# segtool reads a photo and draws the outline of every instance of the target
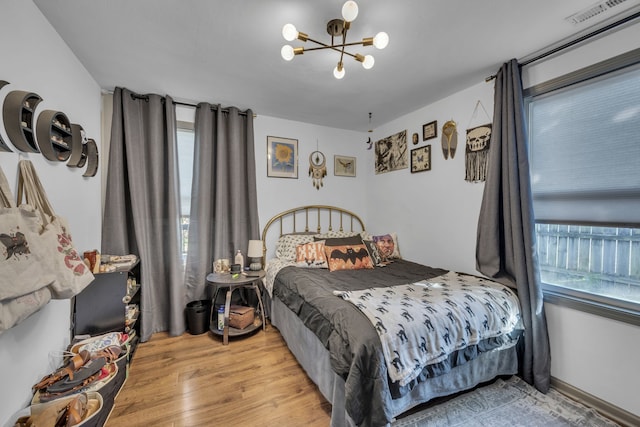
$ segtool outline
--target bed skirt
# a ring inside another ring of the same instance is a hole
[[[279,330],[287,345],[307,374],[318,387],[323,395],[332,405],[331,427],[356,426],[345,411],[345,381],[331,369],[328,351],[317,338],[288,307],[275,297],[271,302],[271,324]],[[517,373],[517,361],[516,346],[503,350],[484,353],[472,362],[453,368],[448,374],[433,378],[414,387],[410,393],[392,401],[391,413],[396,417],[414,407],[437,397],[446,396],[461,391],[470,389],[483,382],[489,381],[500,375],[512,375]]]

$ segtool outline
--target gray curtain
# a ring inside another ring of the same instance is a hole
[[[514,58],[498,71],[495,83],[494,115],[489,158],[489,166],[480,213],[477,236],[476,259],[478,271],[507,285],[516,288],[521,302],[525,331],[520,363],[520,376],[545,394],[550,386],[550,349],[537,261],[535,255],[534,221],[529,173],[528,144],[519,64]]]
[[[141,341],[147,341],[154,332],[167,331],[172,335],[179,335],[185,331],[184,309],[185,305],[179,234],[179,190],[175,107],[171,98],[152,94],[140,96],[121,88],[116,88],[113,97],[113,115],[102,236],[102,254],[136,254],[140,257],[141,309]]]
[[[249,239],[259,239],[259,228],[256,185],[253,125],[253,114],[251,110],[241,112],[236,108],[222,109],[207,103],[200,103],[197,107],[195,121],[195,136],[194,159],[187,258],[185,276],[188,300],[197,300],[206,297],[205,276],[212,271],[212,264],[215,259],[229,258],[233,264],[234,253],[240,248],[247,263],[247,248]]]

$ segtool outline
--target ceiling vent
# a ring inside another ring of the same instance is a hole
[[[603,0],[589,7],[566,18],[565,20],[575,25],[580,24],[597,16],[609,10],[626,2],[628,0]]]

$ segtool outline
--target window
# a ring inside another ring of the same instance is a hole
[[[536,250],[546,297],[570,300],[579,308],[590,306],[587,310],[640,324],[640,166],[640,49],[524,91],[528,112],[531,178],[536,224]]]
[[[192,123],[178,122],[177,136],[178,154],[178,161],[180,185],[180,193],[181,215],[180,221],[181,225],[181,249],[183,264],[186,260],[188,241],[189,217],[190,212],[194,149],[194,132]]]

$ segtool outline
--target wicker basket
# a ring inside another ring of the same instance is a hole
[[[255,310],[253,307],[249,307],[236,305],[231,305],[229,313],[229,326],[239,329],[243,329],[247,327],[253,323],[255,316]]]

